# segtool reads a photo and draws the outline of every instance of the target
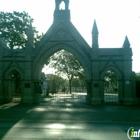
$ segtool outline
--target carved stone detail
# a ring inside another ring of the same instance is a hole
[[[62,39],[66,38],[67,34],[67,33],[64,29],[60,29],[56,32],[56,36],[58,39]]]

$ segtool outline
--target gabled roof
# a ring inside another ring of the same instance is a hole
[[[44,36],[36,48],[37,50],[41,48],[48,42],[56,42],[61,43],[72,42],[70,43],[76,42],[82,50],[83,49],[88,53],[90,53],[91,48],[82,36],[71,22],[70,20],[59,20],[57,21],[55,20],[49,29],[45,34]]]

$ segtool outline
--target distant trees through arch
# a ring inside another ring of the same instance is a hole
[[[104,79],[104,101],[107,102],[118,102],[118,90],[119,86],[118,81],[118,77],[116,72],[112,70],[108,70],[105,74]]]

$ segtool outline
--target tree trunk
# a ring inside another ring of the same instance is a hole
[[[72,80],[69,80],[69,87],[70,95],[72,93],[71,89],[72,87],[71,86]]]

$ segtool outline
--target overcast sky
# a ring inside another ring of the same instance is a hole
[[[127,35],[131,45],[131,47],[133,51],[133,70],[139,73],[140,69],[140,14],[140,0],[70,0],[70,4],[69,7],[71,11],[71,20],[72,22],[78,30],[88,43],[91,47],[91,32],[93,24],[94,19],[96,19],[97,24],[99,32],[99,47],[104,47],[108,48],[115,47],[122,47],[126,35]],[[36,27],[38,31],[43,32],[45,33],[51,25],[53,21],[53,13],[55,6],[55,0],[0,0],[0,11],[10,12],[13,11],[18,11],[20,12],[25,11],[29,13],[29,14],[34,20],[33,26],[35,26]]]

